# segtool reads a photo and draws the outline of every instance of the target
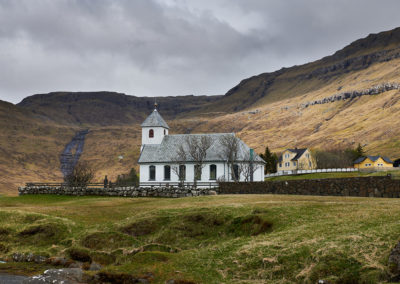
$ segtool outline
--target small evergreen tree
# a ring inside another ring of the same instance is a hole
[[[355,150],[355,157],[356,155],[355,159],[357,159],[364,156],[366,153],[364,149],[361,145],[360,142]]]
[[[265,173],[274,173],[277,171],[276,167],[278,160],[278,158],[276,154],[275,153],[271,153],[268,147],[268,145],[265,150],[264,154],[260,154],[260,157],[266,162],[265,167]]]

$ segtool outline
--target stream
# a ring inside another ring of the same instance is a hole
[[[79,159],[83,151],[84,144],[85,140],[85,136],[89,133],[88,129],[77,132],[71,141],[65,146],[64,150],[60,156],[61,172],[62,172],[64,177],[65,177],[70,174],[73,170]]]
[[[21,276],[17,275],[5,274],[0,273],[0,284],[21,284],[23,280],[27,279],[29,277]]]

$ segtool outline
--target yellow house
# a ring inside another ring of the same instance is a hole
[[[316,169],[316,164],[310,152],[307,148],[303,149],[299,149],[295,148],[296,149],[287,149],[284,151],[279,159],[277,166],[277,172],[283,171],[306,170]]]
[[[364,156],[366,157],[361,157],[355,161],[354,162],[354,167],[360,169],[369,169],[374,170],[378,169],[393,168],[393,163],[388,157],[380,156]]]

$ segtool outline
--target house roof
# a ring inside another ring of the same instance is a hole
[[[217,134],[188,134],[168,135],[164,136],[161,144],[155,145],[145,144],[140,155],[138,163],[158,163],[162,162],[166,163],[170,163],[176,160],[177,152],[180,145],[182,145],[187,149],[187,142],[188,137],[196,137],[200,138],[204,136],[210,137],[212,142],[211,147],[207,150],[205,162],[221,162],[225,161],[221,151],[222,147],[220,138],[227,135],[236,137],[234,133],[219,133]],[[238,161],[244,161],[249,159],[247,153],[250,153],[250,149],[243,141],[238,138],[239,144]],[[256,153],[253,161],[260,163],[265,163]],[[186,162],[190,162],[193,161],[189,156]]]
[[[370,160],[374,162],[378,160],[380,158],[382,158],[385,162],[393,164],[394,163],[390,160],[391,159],[385,156],[371,156],[367,155],[369,156],[364,156],[359,158],[354,161],[354,164],[357,164],[362,163],[365,159],[369,158]]]
[[[169,127],[165,121],[161,116],[157,110],[158,109],[154,109],[154,110],[145,120],[141,125],[143,127],[163,127],[169,129]]]
[[[290,160],[294,161],[298,160],[304,153],[307,149],[308,148],[303,148],[305,149],[288,149],[288,150],[296,153],[296,156]]]
[[[304,153],[307,149],[308,148],[299,149],[295,148],[297,149],[287,149],[283,152],[288,151],[289,151],[295,153],[297,154],[291,159],[291,161],[295,161],[299,159]],[[282,160],[282,154],[279,158],[279,162],[283,161]]]

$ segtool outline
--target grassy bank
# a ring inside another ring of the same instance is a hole
[[[82,254],[103,265],[103,271],[109,273],[126,273],[139,276],[154,273],[154,283],[163,283],[169,279],[178,279],[201,283],[230,283],[234,282],[271,283],[305,282],[314,283],[319,279],[326,279],[339,283],[374,283],[388,279],[387,259],[391,249],[398,241],[400,234],[400,200],[394,199],[261,195],[228,195],[193,198],[171,199],[44,196],[0,197],[0,259],[15,252],[31,252],[42,255],[55,256]],[[20,265],[28,265],[33,273],[33,268],[28,264],[0,265],[0,270],[23,270]]]
[[[395,179],[400,179],[400,173],[399,169],[394,171],[369,172],[362,172],[364,171],[356,172],[343,172],[321,173],[316,173],[306,174],[292,175],[273,177],[267,178],[264,180],[268,181],[293,180],[314,179],[335,178],[344,178],[357,177],[380,176],[385,176],[389,174],[393,176],[391,177]]]

